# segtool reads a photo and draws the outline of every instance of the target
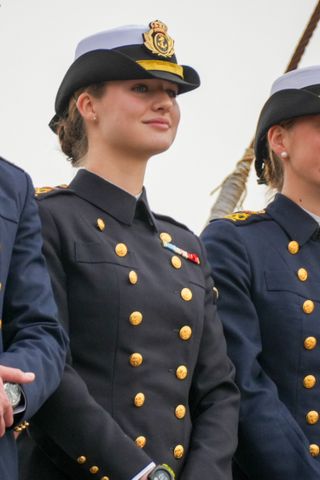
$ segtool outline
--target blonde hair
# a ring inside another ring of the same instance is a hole
[[[88,149],[88,139],[84,121],[78,110],[76,103],[80,94],[86,91],[94,97],[97,98],[101,98],[105,92],[106,82],[95,84],[93,84],[87,87],[77,90],[70,99],[68,109],[65,115],[58,120],[56,124],[56,132],[58,136],[61,148],[74,167],[81,166],[82,160]]]

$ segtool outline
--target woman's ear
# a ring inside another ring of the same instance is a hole
[[[78,110],[82,117],[87,121],[96,121],[97,118],[95,113],[91,95],[87,92],[86,91],[81,93],[77,99],[76,104]]]
[[[269,145],[271,149],[278,157],[282,157],[283,159],[283,152],[287,152],[287,130],[283,127],[280,125],[274,125],[268,130],[267,137]]]

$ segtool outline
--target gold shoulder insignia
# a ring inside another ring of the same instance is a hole
[[[68,185],[66,184],[62,184],[55,187],[48,187],[50,186],[43,187],[39,187],[35,188],[35,195],[36,197],[50,192],[68,188]]]
[[[38,187],[36,188],[35,189],[35,196],[39,196],[39,195],[47,193],[55,189],[53,188],[55,187]]]
[[[265,210],[262,210],[258,211],[242,211],[233,213],[225,216],[224,218],[231,220],[235,222],[241,221],[245,221],[246,220],[252,216],[257,215],[261,215],[266,213],[266,211]]]

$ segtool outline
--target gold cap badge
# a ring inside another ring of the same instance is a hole
[[[148,50],[149,50],[154,54],[165,57],[172,57],[174,54],[174,41],[167,33],[168,28],[164,23],[158,20],[155,20],[149,24],[150,30],[143,34],[144,38],[144,44]]]

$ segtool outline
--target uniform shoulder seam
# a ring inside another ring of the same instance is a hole
[[[188,231],[192,233],[192,231],[184,224],[176,220],[169,216],[164,215],[155,213],[153,211],[153,215],[159,220],[165,221],[171,223]]]

